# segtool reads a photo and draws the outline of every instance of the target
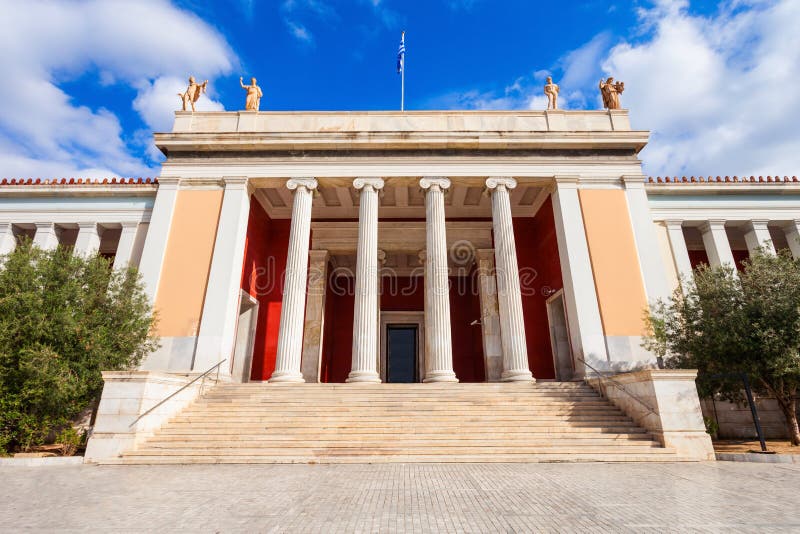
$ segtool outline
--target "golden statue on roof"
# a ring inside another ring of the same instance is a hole
[[[201,84],[197,84],[194,77],[190,75],[189,80],[189,84],[186,91],[183,93],[177,93],[182,102],[182,110],[187,112],[187,104],[191,106],[192,113],[195,111],[195,105],[201,94],[206,93],[208,81],[207,79]]]
[[[614,77],[608,77],[605,81],[601,78],[599,85],[603,101],[604,108],[611,110],[612,109],[621,109],[620,100],[619,96],[624,90],[624,82],[614,82]]]
[[[257,81],[255,77],[251,78],[251,82],[250,85],[243,85],[243,77],[240,77],[240,86],[247,91],[245,110],[250,111],[258,111],[260,106],[260,101],[263,95],[261,88],[257,85]]]

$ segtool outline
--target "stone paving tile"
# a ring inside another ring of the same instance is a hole
[[[789,464],[757,464],[720,462],[695,464],[451,464],[119,466],[3,467],[0,471],[0,531],[223,532],[315,533],[484,532],[761,532],[800,531],[800,466]]]

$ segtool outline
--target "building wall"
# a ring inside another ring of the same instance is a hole
[[[253,198],[250,205],[241,287],[259,301],[257,322],[252,361],[251,380],[268,380],[274,370],[281,310],[284,273],[287,258],[290,220],[271,220],[258,202]]]
[[[718,435],[719,439],[757,439],[757,434],[749,406],[746,402],[737,403],[721,400],[701,399],[701,406],[704,418],[714,420],[719,427]],[[785,418],[776,401],[771,398],[756,398],[755,402],[759,416],[759,420],[766,439],[785,439],[789,436],[787,431]],[[800,410],[800,403],[797,404]]]
[[[579,195],[602,323],[610,360],[614,362],[631,362],[648,360],[649,356],[641,346],[641,338],[645,331],[644,314],[648,306],[625,192],[617,189],[580,189]]]
[[[161,337],[161,348],[149,357],[143,365],[145,369],[191,370],[195,345],[203,307],[223,194],[222,190],[180,190],[177,195],[161,276],[154,306],[158,319],[155,331]]]
[[[325,319],[323,341],[321,373],[320,381],[331,383],[345,381],[351,369],[352,341],[352,335],[354,312],[354,278],[347,276],[337,276],[333,273],[330,277],[326,294]]]

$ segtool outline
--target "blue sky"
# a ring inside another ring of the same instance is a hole
[[[794,123],[800,115],[800,91],[795,90],[800,73],[800,3],[795,0],[732,0],[728,2],[690,2],[686,0],[554,2],[511,0],[236,0],[220,2],[193,0],[85,0],[0,0],[0,67],[8,75],[0,89],[0,176],[63,176],[156,175],[161,158],[152,145],[151,131],[168,131],[188,74],[210,81],[210,91],[200,109],[241,109],[245,98],[237,78],[256,76],[264,92],[261,110],[378,110],[399,108],[399,79],[394,66],[400,31],[407,30],[406,109],[543,109],[545,102],[540,90],[545,76],[551,74],[562,87],[562,108],[598,109],[597,79],[610,73],[627,82],[622,104],[630,109],[634,127],[653,130],[652,144],[641,154],[649,174],[800,174],[800,134]]]

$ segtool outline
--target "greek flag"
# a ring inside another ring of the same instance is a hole
[[[403,72],[404,66],[405,47],[404,40],[404,31],[401,36],[401,39],[398,51],[397,60],[397,73],[400,74]]]

